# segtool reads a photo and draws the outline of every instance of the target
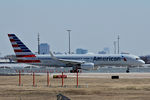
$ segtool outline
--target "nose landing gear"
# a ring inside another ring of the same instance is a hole
[[[129,67],[127,67],[126,73],[129,73],[130,71]]]

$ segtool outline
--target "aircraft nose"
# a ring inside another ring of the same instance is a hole
[[[139,60],[140,64],[143,65],[146,63],[142,60]]]

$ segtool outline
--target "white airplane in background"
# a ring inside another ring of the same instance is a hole
[[[17,58],[17,62],[20,63],[27,63],[33,65],[41,66],[58,67],[71,67],[74,69],[70,71],[72,72],[76,72],[79,69],[89,70],[97,68],[99,66],[141,66],[146,63],[137,56],[128,54],[94,54],[90,55],[88,54],[82,55],[76,54],[62,55],[58,55],[54,56],[50,51],[50,55],[36,55],[31,52],[23,43],[15,34],[8,34],[8,36],[9,38],[15,53]]]

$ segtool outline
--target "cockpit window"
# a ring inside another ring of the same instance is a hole
[[[136,60],[140,60],[140,58],[136,58]]]

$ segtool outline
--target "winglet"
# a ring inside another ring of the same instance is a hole
[[[57,60],[57,59],[50,50],[50,54],[52,58],[53,59]]]

